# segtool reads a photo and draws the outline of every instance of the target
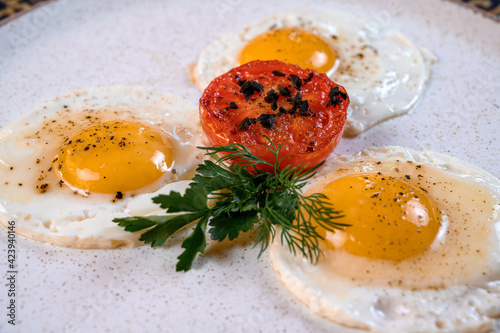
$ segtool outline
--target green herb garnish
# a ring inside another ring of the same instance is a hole
[[[340,212],[333,209],[325,195],[317,193],[309,196],[301,195],[301,189],[319,166],[306,170],[306,166],[280,168],[281,161],[288,156],[279,159],[281,145],[278,149],[271,141],[271,147],[267,147],[275,157],[275,163],[272,164],[254,155],[242,144],[232,144],[225,146],[201,147],[215,162],[208,160],[198,165],[195,176],[183,196],[177,192],[154,197],[152,201],[173,215],[119,218],[112,220],[127,231],[134,232],[147,229],[139,239],[152,247],[161,246],[174,233],[190,223],[198,221],[194,230],[182,243],[184,251],[178,258],[176,271],[189,271],[197,253],[203,253],[206,247],[206,231],[208,225],[212,240],[222,241],[227,237],[230,241],[238,237],[239,233],[255,230],[255,245],[260,244],[260,256],[267,248],[275,236],[279,225],[281,243],[286,245],[293,254],[300,252],[314,263],[320,255],[319,240],[323,238],[316,231],[315,223],[328,230],[338,229],[348,225],[334,222],[340,217]],[[272,167],[274,172],[261,171],[255,167],[260,164]]]

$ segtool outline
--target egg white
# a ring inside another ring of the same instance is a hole
[[[330,42],[338,57],[338,62],[327,74],[333,81],[345,87],[350,98],[349,114],[344,135],[354,136],[359,134],[384,120],[409,112],[422,96],[425,84],[430,74],[430,68],[436,59],[430,52],[417,46],[396,30],[387,30],[379,35],[374,35],[369,32],[367,20],[344,13],[323,13],[291,12],[275,15],[258,23],[250,24],[240,31],[225,34],[207,46],[200,54],[197,62],[188,69],[192,81],[202,90],[216,77],[239,65],[238,56],[243,47],[253,38],[271,29],[290,27],[297,27],[320,35]]]
[[[500,180],[476,167],[452,157],[432,152],[418,152],[404,147],[382,147],[367,149],[351,156],[332,156],[304,190],[316,192],[334,179],[350,174],[370,172],[381,172],[395,177],[410,176],[410,182],[425,189],[436,204],[443,217],[438,235],[430,247],[416,256],[397,262],[359,257],[342,250],[327,251],[315,266],[305,259],[294,256],[278,242],[273,243],[270,253],[271,263],[284,287],[313,312],[328,319],[347,326],[380,332],[480,332],[494,330],[495,319],[500,313]],[[327,233],[327,238],[335,239],[335,234]]]
[[[137,87],[103,87],[79,91],[54,98],[36,106],[14,122],[4,128],[0,136],[0,221],[5,227],[9,221],[16,221],[16,233],[37,240],[63,246],[81,248],[112,248],[124,245],[139,245],[139,235],[127,232],[112,222],[113,218],[159,213],[160,209],[149,200],[155,195],[172,191],[183,192],[187,186],[187,180],[192,178],[197,165],[204,159],[203,152],[195,147],[206,144],[199,124],[197,108],[186,101],[174,96]],[[166,173],[164,177],[142,189],[125,194],[123,199],[116,199],[113,194],[91,193],[86,196],[65,185],[57,186],[59,180],[55,172],[49,170],[65,138],[73,136],[87,126],[111,120],[137,121],[155,128],[165,134],[173,148],[175,172]],[[40,187],[42,183],[50,184],[43,192]]]

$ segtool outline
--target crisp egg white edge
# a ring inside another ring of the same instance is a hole
[[[335,82],[345,87],[350,98],[346,127],[344,132],[344,136],[356,136],[383,121],[411,111],[423,94],[424,87],[430,76],[432,66],[438,60],[429,50],[417,46],[400,33],[388,27],[378,35],[370,33],[367,20],[344,13],[313,13],[306,10],[278,14],[257,23],[250,24],[240,31],[222,34],[220,38],[207,45],[201,52],[196,63],[188,66],[187,71],[192,81],[202,92],[213,79],[238,66],[238,55],[243,46],[255,37],[271,29],[286,27],[300,27],[323,36],[329,42],[332,36],[346,35],[353,39],[360,39],[377,51],[381,63],[390,69],[382,76],[372,80],[365,80],[352,83],[347,82],[358,79],[336,72],[338,61],[327,74]],[[412,58],[401,67],[397,59]],[[345,57],[352,57],[352,51],[336,49],[346,53]],[[350,27],[352,31],[357,31],[355,35],[339,27]]]
[[[90,216],[85,217],[80,220],[68,221],[60,223],[34,221],[33,223],[23,221],[23,223],[16,222],[16,233],[23,236],[34,240],[59,246],[84,249],[103,249],[127,246],[131,247],[145,245],[139,239],[142,232],[128,232],[113,222],[113,218],[123,218],[135,216],[169,215],[158,205],[153,203],[152,198],[162,194],[168,194],[173,191],[184,194],[191,181],[184,180],[167,184],[155,192],[142,194],[126,201],[124,205],[118,205],[116,212],[103,209]],[[9,213],[0,205],[0,223],[6,227],[8,226],[8,221],[18,221],[18,216]],[[42,205],[37,205],[40,210],[47,209]]]
[[[42,221],[35,219],[28,220],[19,218],[18,212],[22,212],[24,204],[18,203],[9,204],[0,196],[0,224],[8,229],[8,221],[16,221],[16,233],[27,238],[64,247],[87,249],[117,248],[123,246],[139,246],[145,244],[139,240],[141,232],[130,233],[112,221],[113,219],[134,216],[165,215],[165,210],[152,202],[152,198],[161,194],[167,194],[173,191],[183,194],[191,181],[187,180],[180,180],[163,186],[155,192],[145,193],[116,202],[111,210],[107,207],[98,207],[94,202],[82,206],[82,211],[75,212],[67,217],[72,219],[55,223],[50,218],[51,214],[64,214],[63,208],[56,208],[52,211],[48,209],[42,201],[34,203],[35,210],[42,212],[46,219]],[[59,96],[36,105],[27,112],[3,128],[0,134],[0,147],[3,138],[27,123],[41,123],[45,117],[56,113],[66,104],[69,108],[82,109],[87,108],[89,100],[94,101],[92,96],[104,94],[119,103],[110,102],[109,106],[122,106],[127,107],[133,104],[139,105],[147,99],[147,103],[157,102],[166,99],[169,103],[165,107],[172,107],[171,111],[176,112],[189,109],[194,110],[197,115],[198,109],[185,100],[176,96],[151,90],[138,86],[111,86],[107,87],[99,87],[77,91]],[[208,142],[201,134],[201,126],[196,126],[197,135],[196,145],[206,146]],[[44,112],[44,106],[50,103],[60,106],[51,112]],[[81,198],[76,196],[68,198],[62,206],[69,205]],[[7,165],[2,160],[0,155],[0,164]],[[16,213],[10,211],[15,209]]]
[[[308,279],[308,275],[319,274],[320,270],[307,259],[292,254],[276,239],[271,246],[269,257],[273,268],[283,286],[302,303],[306,304],[313,313],[329,320],[349,327],[378,332],[402,332],[402,327],[408,332],[491,332],[495,327],[495,318],[500,317],[500,280],[492,281],[482,285],[456,285],[450,284],[446,290],[404,290],[388,287],[358,286],[349,290],[338,288],[338,294],[326,294],[318,285],[302,282]],[[326,177],[335,169],[352,163],[370,160],[378,160],[377,156],[381,155],[380,161],[410,160],[416,163],[436,167],[454,176],[468,178],[483,185],[491,191],[494,197],[500,201],[500,179],[473,165],[448,155],[427,151],[420,152],[397,146],[387,146],[376,148],[367,148],[353,155],[332,155],[304,187],[304,193],[314,183]],[[500,207],[497,203],[494,208],[493,217],[494,222],[491,229],[490,238],[495,240],[497,245],[500,238]],[[497,253],[490,259],[499,266],[500,258]],[[387,318],[387,313],[391,313],[392,317]],[[463,307],[455,306],[459,302]],[[344,308],[350,309],[347,313]]]

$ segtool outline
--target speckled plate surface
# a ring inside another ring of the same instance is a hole
[[[180,254],[179,239],[174,238],[168,246],[153,250],[148,247],[111,250],[80,250],[61,248],[18,237],[17,326],[8,325],[5,318],[6,288],[0,288],[1,332],[140,332],[144,331],[175,332],[339,332],[350,331],[313,315],[282,288],[271,269],[266,254],[259,259],[250,239],[210,246],[204,256],[198,258],[193,270],[187,273],[174,273],[175,258]],[[48,3],[0,27],[0,128],[37,103],[64,93],[96,86],[138,85],[175,94],[197,104],[200,93],[188,80],[185,67],[196,59],[202,48],[220,35],[283,10],[283,4],[260,0],[245,2],[241,0],[199,1],[73,1],[61,0]],[[384,122],[359,137],[343,140],[336,151],[340,153],[353,153],[368,146],[399,145],[449,154],[478,166],[500,177],[500,143],[497,135],[500,124],[500,63],[500,46],[499,23],[451,2],[431,0],[413,1],[379,1],[359,0],[354,4],[344,1],[287,1],[287,10],[306,8],[322,11],[349,11],[382,25],[392,25],[418,44],[431,50],[439,58],[424,97],[411,114]],[[7,272],[7,231],[0,229],[0,254],[2,277]]]

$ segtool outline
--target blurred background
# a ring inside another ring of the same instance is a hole
[[[12,17],[36,5],[39,5],[45,2],[52,1],[59,1],[57,0],[0,0],[0,21],[7,19],[7,18]],[[500,0],[449,0],[463,5],[468,6],[473,9],[485,13],[485,14],[494,18],[500,20]]]

